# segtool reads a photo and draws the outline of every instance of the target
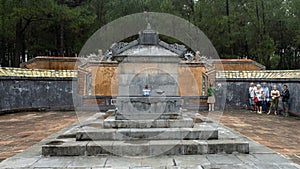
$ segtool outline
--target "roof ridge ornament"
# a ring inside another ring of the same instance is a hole
[[[159,39],[158,33],[154,31],[151,27],[151,25],[149,22],[146,29],[140,33],[139,38],[139,43],[142,45],[156,45],[158,44],[160,40]]]
[[[138,46],[141,48],[147,48],[150,46],[152,46],[161,47],[174,53],[180,57],[183,58],[185,53],[186,53],[187,49],[184,45],[174,44],[170,44],[163,41],[159,39],[159,33],[153,30],[151,25],[148,21],[146,29],[142,31],[139,31],[139,38],[129,43],[119,42],[113,44],[110,49],[111,49],[113,57],[112,55],[113,60],[115,56],[118,56],[125,51],[129,50],[131,48]]]

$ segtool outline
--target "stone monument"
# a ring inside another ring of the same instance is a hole
[[[153,120],[160,119],[177,118],[180,114],[180,98],[178,94],[178,70],[179,58],[175,53],[170,55],[170,52],[164,52],[165,49],[159,46],[160,41],[158,37],[158,34],[151,29],[150,25],[148,25],[147,29],[140,33],[139,34],[138,45],[132,50],[132,54],[124,52],[120,53],[117,51],[114,52],[119,54],[114,58],[119,61],[118,73],[119,79],[119,95],[117,98],[117,112],[116,119],[128,119],[141,120],[146,119]],[[149,96],[145,97],[143,93],[149,91]],[[182,52],[183,54],[185,49],[184,47]],[[153,56],[154,53],[157,56]],[[144,88],[146,86],[146,91]]]
[[[160,40],[158,34],[151,29],[149,24],[147,29],[139,33],[139,38],[129,43],[117,43],[112,46],[112,59],[118,61],[118,94],[116,106],[116,110],[109,111],[108,115],[104,118],[103,114],[96,114],[84,125],[75,130],[76,141],[57,138],[58,139],[43,146],[43,155],[52,156],[94,155],[105,154],[127,156],[137,156],[142,157],[146,156],[167,155],[188,155],[197,154],[230,153],[236,152],[243,153],[249,153],[249,143],[238,140],[218,140],[218,128],[210,125],[208,120],[203,117],[198,117],[197,124],[193,115],[181,112],[181,99],[179,95],[178,78],[178,65],[184,57],[186,50],[184,46],[176,44],[169,44]]]

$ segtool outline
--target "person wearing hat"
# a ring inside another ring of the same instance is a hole
[[[262,114],[262,103],[264,99],[265,101],[265,97],[264,90],[262,89],[260,84],[257,84],[256,89],[254,92],[255,94],[255,96],[257,99],[258,100],[256,104],[257,106],[257,112],[258,114]]]

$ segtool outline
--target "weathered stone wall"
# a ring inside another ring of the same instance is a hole
[[[283,86],[284,84],[288,85],[288,86],[290,93],[290,103],[289,101],[290,109],[290,113],[296,114],[300,116],[300,96],[300,79],[262,79],[256,78],[258,79],[227,79],[225,82],[225,79],[217,79],[217,83],[219,83],[224,84],[221,86],[227,86],[226,99],[226,103],[225,108],[228,109],[237,109],[244,108],[249,105],[248,104],[248,93],[249,83],[253,82],[256,84],[266,82],[269,88],[270,91],[272,87],[272,86],[277,85],[279,89],[279,91],[283,91]],[[279,106],[280,111],[282,108],[282,102],[280,101]]]
[[[38,78],[30,77],[32,78],[16,77],[0,77],[0,111],[17,110],[21,110],[43,108],[47,109],[60,110],[68,110],[73,109],[72,86],[72,78]]]

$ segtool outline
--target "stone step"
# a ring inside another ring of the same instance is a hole
[[[158,128],[136,129],[93,129],[89,128],[80,130],[76,134],[76,140],[78,141],[95,140],[93,141],[106,140],[143,140],[199,140],[218,139],[218,131],[219,130],[207,127],[205,128]]]
[[[117,120],[116,121],[115,116],[110,116],[104,120],[103,123],[103,127],[106,128],[192,128],[194,125],[193,119],[188,117],[181,117],[177,119],[159,119],[139,120]]]
[[[138,141],[98,141],[58,142],[53,142],[46,145],[42,146],[42,154],[45,156],[82,156],[86,155],[90,156],[105,155],[132,156],[146,156],[169,155],[186,155],[209,154],[214,154],[225,153],[230,154],[235,152],[240,153],[249,154],[249,143],[247,142],[235,140],[208,140],[204,141],[194,140],[149,140],[151,141],[143,140]]]
[[[181,113],[176,112],[162,113],[124,113],[126,112],[122,113],[118,112],[117,114],[116,112],[115,119],[118,120],[149,120],[166,119],[177,119],[181,117]]]

